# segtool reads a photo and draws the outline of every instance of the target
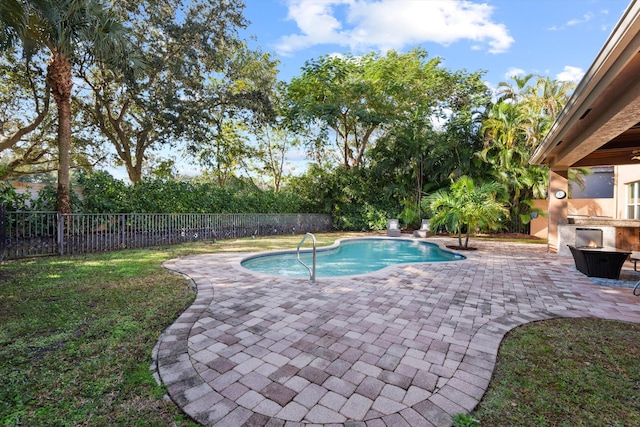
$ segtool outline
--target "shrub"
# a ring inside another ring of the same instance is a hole
[[[29,198],[29,194],[19,194],[13,186],[6,182],[0,182],[0,205],[4,205],[7,210],[26,210],[29,208],[28,204]]]

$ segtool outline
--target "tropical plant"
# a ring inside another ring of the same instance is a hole
[[[495,229],[508,214],[506,207],[496,199],[497,194],[505,190],[500,184],[493,182],[486,182],[476,187],[471,177],[463,176],[452,183],[449,190],[440,190],[428,196],[424,201],[425,207],[432,215],[430,223],[434,229],[444,226],[447,231],[456,233],[458,237],[458,248],[468,248],[470,233],[480,229]],[[466,238],[463,246],[462,237],[462,231],[466,229]]]
[[[404,199],[401,203],[403,208],[398,217],[401,223],[408,227],[417,228],[421,221],[421,211],[422,207],[413,200],[411,199]]]
[[[533,152],[544,137],[566,101],[573,84],[552,80],[547,77],[539,77],[531,84],[532,74],[522,77],[514,77],[515,84],[500,82],[498,101],[489,108],[482,129],[485,139],[484,148],[476,154],[488,167],[484,177],[500,183],[508,190],[511,221],[523,224],[529,223],[531,212],[531,200],[535,198],[544,198],[548,183],[548,170],[543,166],[530,164],[529,160]]]
[[[43,50],[49,53],[47,67],[46,80],[57,107],[58,178],[56,206],[59,212],[67,213],[71,212],[69,175],[70,165],[71,129],[71,95],[73,84],[72,62],[81,59],[88,59],[105,64],[124,66],[130,50],[125,35],[127,30],[99,0],[3,0],[0,9],[0,50],[4,51],[20,44],[26,58],[32,58],[38,52]]]

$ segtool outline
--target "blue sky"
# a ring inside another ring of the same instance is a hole
[[[407,51],[416,46],[421,46],[428,51],[430,57],[441,57],[445,68],[453,70],[486,71],[485,79],[492,87],[514,74],[534,73],[560,79],[578,81],[591,64],[628,5],[629,0],[471,0],[467,1],[423,0],[246,0],[245,16],[251,23],[242,36],[256,36],[258,45],[264,50],[273,53],[281,62],[279,79],[286,81],[299,74],[305,61],[327,54],[342,53],[362,54],[374,51],[383,53],[388,49]]]

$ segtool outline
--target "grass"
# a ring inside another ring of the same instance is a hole
[[[525,325],[515,329],[506,336],[499,351],[498,363],[488,390],[473,414],[480,421],[482,426],[552,426],[556,427],[601,426],[640,426],[640,325],[595,319],[556,319]]]
[[[185,280],[162,269],[159,263],[182,252],[180,248],[170,250],[132,251],[77,257],[31,259],[6,263],[0,266],[0,356],[0,425],[187,425],[188,421],[173,405],[163,401],[163,390],[156,385],[148,369],[151,362],[151,351],[161,331],[191,303],[195,295]]]
[[[189,254],[230,251],[239,252],[297,247],[301,235],[201,243],[148,250],[136,250],[78,257],[59,257],[28,259],[0,264],[0,425],[65,425],[189,426],[193,424],[174,404],[163,399],[166,390],[156,384],[149,369],[152,350],[160,334],[193,300],[194,292],[185,279],[162,268],[162,261]],[[640,372],[640,326],[614,322],[572,319],[537,323],[513,330],[503,343],[495,378],[486,397],[472,417],[481,419],[483,426],[518,425],[522,426],[603,425],[640,425]],[[326,233],[315,235],[320,246],[333,243],[336,238],[359,236],[363,233]],[[543,373],[551,377],[550,383],[542,383]]]

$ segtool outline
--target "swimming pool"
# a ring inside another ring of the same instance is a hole
[[[443,250],[435,244],[421,241],[400,239],[368,238],[366,239],[353,239],[339,241],[335,247],[317,249],[316,272],[317,277],[343,276],[367,273],[381,269],[391,265],[408,263],[456,261],[466,259],[462,255]],[[297,255],[295,251],[253,256],[242,261],[240,266],[257,272],[281,276],[308,277],[310,272],[297,261]],[[303,262],[308,265],[312,265],[312,254],[310,250],[305,250],[300,257]]]

